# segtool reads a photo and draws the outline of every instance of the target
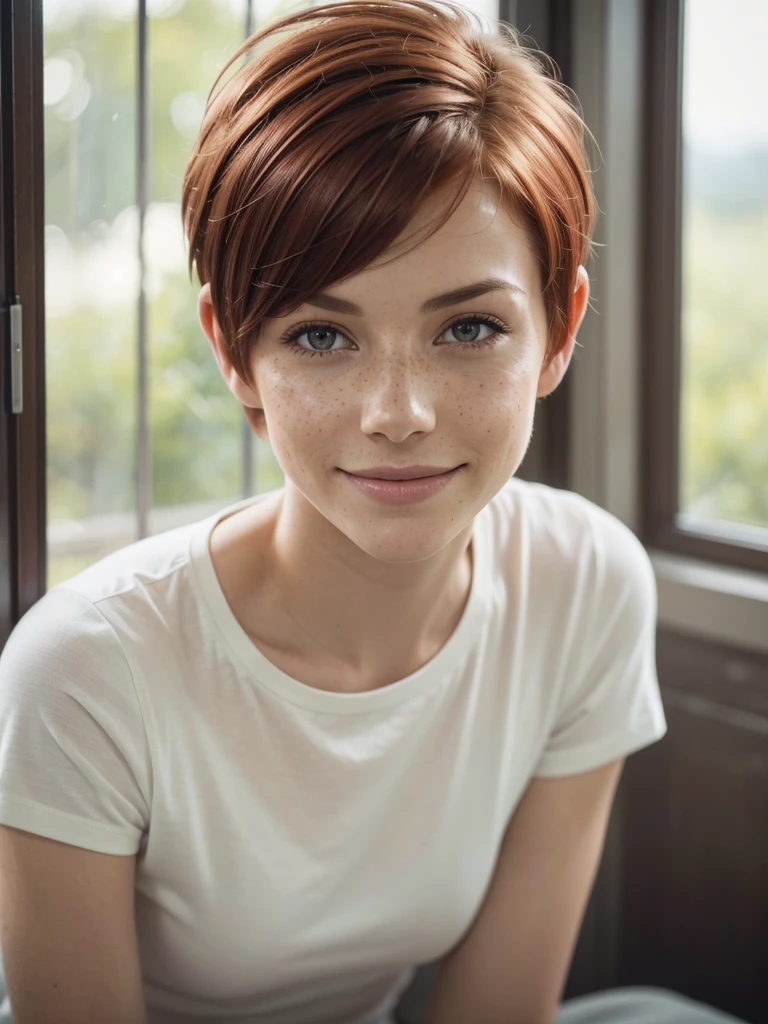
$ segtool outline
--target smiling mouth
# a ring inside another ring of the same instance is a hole
[[[458,466],[444,468],[434,467],[418,467],[400,470],[381,467],[370,470],[366,470],[355,473],[350,471],[342,470],[345,474],[361,479],[367,479],[385,482],[398,483],[405,483],[426,480],[434,477],[447,475],[462,467]]]

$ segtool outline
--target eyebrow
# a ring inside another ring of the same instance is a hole
[[[524,290],[511,282],[498,278],[491,277],[438,295],[425,301],[420,311],[423,315],[448,306],[454,305],[493,291],[506,290],[525,295]],[[338,313],[359,316],[364,314],[362,308],[353,303],[320,291],[307,299],[306,304]]]

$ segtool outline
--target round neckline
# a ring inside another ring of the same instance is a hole
[[[491,528],[488,505],[482,509],[473,522],[472,539],[472,578],[469,595],[459,622],[442,648],[425,664],[415,672],[395,682],[373,690],[350,694],[323,690],[306,684],[282,671],[253,642],[239,623],[226,598],[215,571],[210,549],[210,538],[216,524],[224,518],[272,495],[276,491],[268,491],[232,504],[193,525],[190,532],[188,554],[198,592],[230,653],[253,678],[255,682],[290,703],[313,711],[340,714],[368,712],[398,704],[416,695],[440,680],[450,679],[472,645],[478,641],[485,601],[490,592],[491,560],[489,556],[488,532]]]

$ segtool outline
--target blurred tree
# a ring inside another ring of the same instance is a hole
[[[689,211],[684,234],[681,426],[681,509],[698,516],[768,527],[768,304],[765,299],[765,254],[768,250],[768,204],[726,216],[698,204]]]
[[[135,15],[119,17],[107,7],[79,3],[46,20],[44,42],[46,64],[45,153],[47,248],[46,272],[47,310],[46,351],[49,522],[132,511],[136,504],[135,466],[137,387],[136,354],[138,249],[136,201],[136,103],[137,47]],[[151,205],[145,224],[150,355],[150,411],[153,463],[153,500],[156,507],[217,500],[223,504],[241,497],[242,411],[222,379],[197,317],[197,279],[189,283],[179,201],[183,176],[209,94],[219,70],[244,38],[245,2],[186,0],[150,18],[148,29],[151,109]],[[262,487],[278,486],[282,474],[269,456],[258,481]]]

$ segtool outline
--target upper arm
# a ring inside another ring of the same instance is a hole
[[[624,761],[623,757],[595,770],[561,778],[533,778],[510,820],[485,899],[468,933],[440,964],[428,1024],[507,1024],[520,1021],[529,1024],[550,1024],[555,1019],[577,937],[602,854],[610,812]]]
[[[0,944],[14,1024],[139,1024],[147,1020],[135,927],[134,910],[135,855],[114,855],[95,852],[0,824]]]

